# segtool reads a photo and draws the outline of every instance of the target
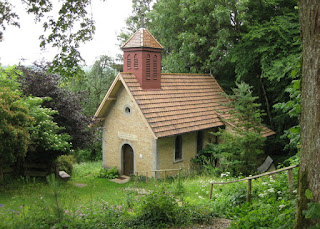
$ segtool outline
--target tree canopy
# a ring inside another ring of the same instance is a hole
[[[80,93],[74,93],[60,86],[61,78],[57,75],[48,73],[49,66],[45,64],[42,64],[31,67],[26,67],[20,66],[19,69],[22,73],[19,78],[22,90],[25,95],[30,95],[43,98],[46,97],[52,98],[43,101],[43,106],[59,112],[57,114],[53,114],[53,120],[60,126],[65,128],[64,132],[68,133],[72,138],[71,142],[75,148],[82,147],[90,144],[92,134],[88,127],[90,122],[90,117],[84,115],[81,105],[81,97]]]
[[[300,66],[301,56],[301,47],[298,9],[296,0],[250,0],[246,1],[236,0],[193,1],[189,0],[157,0],[149,11],[145,9],[146,21],[146,26],[165,48],[162,58],[162,71],[166,72],[199,73],[208,73],[214,76],[227,93],[231,93],[235,83],[243,81],[252,86],[252,94],[258,97],[257,102],[262,103],[262,108],[267,113],[263,121],[278,134],[273,139],[273,147],[269,147],[270,153],[282,152],[284,147],[291,155],[297,153],[297,134],[292,133],[298,129],[298,117],[299,113],[289,113],[283,112],[299,105],[299,91],[293,86],[292,81],[297,85],[301,76]],[[130,20],[130,18],[140,18],[140,12],[134,10],[133,14],[137,17],[129,17],[128,29],[140,27],[138,20]]]

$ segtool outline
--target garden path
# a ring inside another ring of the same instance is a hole
[[[113,179],[110,180],[110,181],[120,184],[126,183],[130,181],[130,177],[125,175],[121,175],[120,177]]]
[[[200,228],[207,229],[225,229],[229,227],[231,223],[231,220],[227,219],[219,218],[216,218],[212,219],[209,225],[193,225],[188,227],[182,228],[180,229],[196,229]]]

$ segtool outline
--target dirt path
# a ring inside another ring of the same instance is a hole
[[[207,229],[225,229],[229,227],[231,223],[231,220],[227,219],[218,218],[214,218],[210,223],[210,225],[195,225],[187,227],[181,228],[179,229],[196,229],[200,228]]]

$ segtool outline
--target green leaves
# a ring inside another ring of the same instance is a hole
[[[311,219],[316,220],[316,221],[320,219],[320,204],[316,202],[310,202],[306,205],[308,206],[307,210],[303,210],[303,214],[307,219]],[[305,191],[305,195],[309,201],[313,199],[313,195],[311,190],[310,189],[306,189]],[[317,223],[317,224],[312,227],[309,228],[314,229],[320,228],[320,222]]]
[[[1,157],[0,164],[1,168],[3,164],[10,164],[15,161],[19,158],[23,158],[26,154],[30,139],[30,135],[27,128],[30,124],[32,119],[29,114],[29,110],[24,105],[20,97],[13,91],[9,88],[5,87],[0,87],[0,159]]]
[[[61,132],[65,128],[59,127],[57,123],[53,121],[53,116],[57,114],[57,112],[49,108],[43,108],[42,103],[49,100],[49,98],[42,98],[31,96],[27,96],[22,92],[20,83],[17,77],[21,77],[22,72],[14,67],[9,67],[5,69],[0,68],[0,153],[1,163],[11,163],[17,160],[18,158],[23,159],[27,158],[37,162],[41,157],[48,161],[58,155],[59,152],[65,152],[71,148],[70,142],[71,138],[68,134]]]
[[[71,148],[71,144],[69,142],[71,139],[70,135],[61,132],[64,128],[58,126],[58,124],[54,122],[52,116],[58,113],[58,112],[51,109],[42,107],[41,104],[43,103],[44,99],[37,97],[27,97],[25,101],[30,111],[30,115],[32,116],[34,120],[31,126],[28,128],[31,135],[31,141],[29,151],[35,150],[31,153],[36,153],[39,151],[55,151],[66,152]]]
[[[256,97],[252,96],[252,87],[242,82],[233,89],[234,94],[225,96],[231,100],[228,104],[224,104],[229,108],[227,112],[220,114],[224,117],[223,121],[226,122],[227,128],[220,131],[221,144],[220,142],[218,147],[221,147],[222,155],[221,159],[225,161],[224,164],[229,165],[225,168],[229,171],[232,171],[237,174],[241,173],[249,175],[253,173],[257,160],[257,156],[263,153],[263,147],[265,139],[262,134],[263,129],[262,122],[262,112],[259,108],[261,104],[255,103]],[[230,156],[226,157],[225,152]]]
[[[227,54],[230,47],[232,47],[236,37],[234,29],[238,25],[239,21],[235,20],[233,25],[231,24],[231,15],[237,14],[237,6],[231,4],[227,5],[222,1],[210,1],[200,0],[198,1],[184,0],[177,1],[175,0],[157,2],[150,13],[151,22],[149,25],[149,29],[165,48],[164,56],[163,60],[164,70],[168,72],[213,72],[215,75],[223,65],[229,63]],[[179,63],[177,63],[176,59],[179,59]]]
[[[312,191],[308,189],[305,190],[305,195],[307,198],[307,199],[311,200],[313,197]]]

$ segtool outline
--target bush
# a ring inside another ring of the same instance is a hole
[[[192,205],[183,202],[178,199],[173,195],[172,191],[165,186],[154,186],[157,188],[151,192],[151,193],[139,198],[134,202],[129,203],[133,206],[133,209],[136,214],[131,221],[129,219],[127,226],[135,228],[167,228],[183,226],[198,223],[208,222],[210,218],[210,210],[205,206],[196,205]],[[132,199],[132,196],[129,197]]]
[[[147,195],[141,200],[141,204],[137,206],[137,216],[135,220],[135,224],[149,228],[161,228],[165,227],[169,225],[174,225],[176,220],[178,204],[175,199],[173,195],[167,191],[165,187],[162,186],[155,190],[151,194]]]
[[[62,155],[57,158],[57,166],[60,171],[64,171],[69,174],[71,175],[72,174],[73,166],[74,162],[75,164],[75,159],[73,155]]]
[[[76,160],[77,163],[86,162],[91,161],[91,151],[88,149],[77,149],[79,150],[74,150],[71,152],[74,156]]]
[[[101,151],[97,150],[94,147],[93,149],[89,148],[84,148],[86,149],[82,149],[72,150],[71,153],[75,158],[77,163],[88,162],[93,161],[97,161],[102,160],[102,156]]]
[[[73,177],[76,178],[86,178],[90,177],[95,178],[93,177],[98,177],[100,172],[102,163],[101,161],[96,161],[98,162],[84,162],[77,164],[74,165],[73,172]]]
[[[108,169],[102,168],[99,173],[98,177],[101,178],[114,179],[118,177],[119,175],[119,173],[116,167],[112,167],[114,168]]]

